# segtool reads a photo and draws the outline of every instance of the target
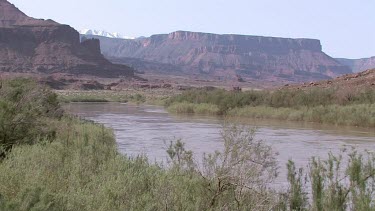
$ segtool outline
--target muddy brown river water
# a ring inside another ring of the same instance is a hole
[[[203,116],[178,116],[167,113],[163,107],[153,106],[141,106],[129,105],[118,103],[72,103],[64,106],[67,111],[85,118],[105,125],[112,128],[115,133],[119,151],[123,154],[129,156],[136,156],[140,154],[144,154],[148,156],[151,161],[164,161],[167,157],[166,150],[167,144],[171,141],[179,139],[186,143],[186,148],[193,151],[196,159],[200,159],[204,153],[210,153],[222,149],[223,143],[220,133],[223,121],[223,119]],[[273,149],[279,153],[277,157],[279,164],[281,168],[280,173],[285,175],[285,165],[289,158],[294,160],[298,166],[306,166],[309,159],[313,156],[326,157],[330,151],[337,153],[343,148],[354,146],[361,150],[366,150],[375,151],[375,128],[339,127],[308,123],[275,121],[265,121],[249,119],[242,119],[241,122],[257,129],[255,138],[264,140],[268,144],[272,145]]]

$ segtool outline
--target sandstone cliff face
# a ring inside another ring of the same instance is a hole
[[[100,51],[100,47],[99,40],[86,40],[81,43],[79,33],[68,25],[62,25],[50,20],[39,20],[28,17],[14,6],[5,0],[0,0],[0,71],[7,72],[47,73],[62,73],[87,74],[107,77],[130,76],[134,74],[132,69],[126,66],[120,65],[114,65],[104,58]]]
[[[357,73],[358,72],[375,68],[375,57],[370,57],[372,58],[353,59],[341,59],[343,58],[335,59],[342,64],[347,66],[351,68],[353,72]]]
[[[298,81],[322,79],[326,78],[333,77],[351,72],[349,68],[343,65],[322,52],[322,47],[319,40],[307,39],[293,39],[255,36],[233,35],[223,35],[178,31],[170,34],[156,35],[143,39],[130,40],[103,38],[99,38],[101,41],[101,48],[104,55],[108,58],[130,64],[145,71],[152,71],[143,69],[142,61],[164,64],[158,69],[153,65],[154,71],[162,71],[163,65],[167,64],[175,66],[175,70],[189,74],[204,74],[213,76],[230,77],[234,77],[238,74],[244,77],[255,79],[266,79],[275,80],[282,78],[291,81]]]

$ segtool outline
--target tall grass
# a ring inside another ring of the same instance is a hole
[[[168,106],[168,111],[173,113],[180,114],[200,114],[211,115],[215,115],[219,114],[219,107],[213,104],[201,103],[203,104],[196,104],[192,103],[182,102],[183,103],[178,103],[172,104],[169,108]]]
[[[371,127],[375,127],[375,104],[361,104],[357,105],[345,105],[347,106],[334,105],[310,107],[290,108],[273,108],[269,107],[261,106],[254,107],[248,106],[241,108],[235,108],[227,112],[227,116],[233,116],[253,118],[268,119],[272,119],[296,121],[301,121],[323,123],[338,125],[357,126]]]
[[[82,91],[80,92],[71,92],[66,93],[60,92],[59,94],[59,98],[60,102],[68,103],[71,102],[128,102],[141,103],[145,102],[145,98],[143,95],[139,94],[124,94],[122,95],[117,93],[117,94],[113,92],[95,91]]]
[[[172,90],[139,90],[134,89],[130,90],[126,90],[116,91],[109,90],[91,91],[65,90],[55,91],[58,95],[60,102],[68,103],[71,102],[123,102],[134,103],[139,104],[144,103],[160,105],[164,105],[165,100],[166,100],[171,96],[175,95],[179,92]]]
[[[195,90],[187,91],[179,95],[171,97],[166,103],[166,106],[179,102],[185,102],[198,104],[205,103],[217,105],[223,113],[233,108],[248,106],[265,106],[277,108],[289,108],[310,107],[332,105],[372,104],[375,104],[375,89],[371,89],[355,91],[344,91],[332,88],[328,89],[318,88],[307,90],[287,90],[265,91],[255,91],[235,92],[218,89],[213,91],[199,90]]]

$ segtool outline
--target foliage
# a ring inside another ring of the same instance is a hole
[[[353,149],[346,157],[348,160],[344,160],[342,155],[336,156],[330,153],[327,160],[322,160],[318,158],[312,158],[310,162],[308,171],[305,178],[302,174],[303,170],[301,168],[297,173],[293,161],[288,164],[289,175],[288,179],[291,187],[289,205],[291,210],[339,210],[343,211],[348,210],[353,210],[364,211],[375,210],[375,154],[370,152],[362,154]],[[312,197],[310,201],[306,199],[307,193]],[[311,184],[309,188],[301,184]],[[346,168],[342,165],[346,162]],[[296,174],[299,177],[295,178]]]
[[[169,107],[168,106],[168,111],[178,114],[204,114],[208,115],[208,114],[212,115],[216,115],[220,112],[218,107],[216,105],[203,103],[201,104],[197,104],[182,102],[183,103],[178,103],[174,104]]]
[[[130,90],[113,91],[111,90],[103,90],[97,91],[99,90],[91,91],[66,90],[54,91],[58,94],[58,98],[60,102],[68,103],[71,102],[125,102],[138,104],[145,103],[151,104],[164,105],[164,101],[169,98],[169,96],[175,95],[177,91],[169,90],[161,90],[157,89],[151,90],[138,90],[132,89]]]
[[[233,116],[264,119],[275,119],[282,120],[301,121],[323,123],[329,124],[342,125],[354,126],[375,127],[375,104],[354,104],[352,105],[341,106],[339,105],[333,105],[310,107],[301,107],[297,109],[293,108],[275,108],[260,106],[254,107],[248,106],[241,108],[236,108],[228,111],[227,116]]]
[[[340,90],[316,88],[305,91],[301,90],[254,91],[238,92],[232,92],[218,89],[213,91],[199,90],[188,91],[176,96],[170,98],[166,103],[168,110],[175,113],[198,113],[257,118],[268,118],[284,120],[303,121],[344,125],[375,127],[375,90],[371,89],[354,92],[348,92],[344,93]],[[198,109],[202,107],[206,109]]]
[[[294,161],[289,161],[287,164],[288,173],[287,178],[288,182],[290,186],[287,197],[286,198],[288,202],[289,206],[289,210],[304,210],[306,207],[308,203],[308,198],[307,194],[304,190],[305,185],[303,176],[303,168],[299,168],[297,172]]]
[[[27,79],[13,79],[15,80],[1,81],[0,96],[0,149],[2,149],[0,155],[4,156],[5,152],[10,150],[14,145],[23,144],[33,144],[38,136],[48,136],[53,137],[54,132],[52,127],[46,127],[52,120],[61,117],[62,111],[57,100],[57,96],[48,89],[35,83],[34,81]]]
[[[275,108],[288,108],[311,107],[332,105],[336,104],[340,105],[363,104],[371,104],[375,103],[375,90],[371,89],[359,91],[354,93],[351,92],[343,93],[339,90],[331,88],[330,89],[316,88],[317,89],[301,90],[287,90],[265,91],[256,91],[256,90],[241,92],[226,91],[221,89],[217,89],[212,91],[200,90],[201,89],[195,90],[187,91],[179,95],[171,97],[166,103],[167,107],[175,103],[179,103],[184,102],[198,104],[204,103],[216,105],[219,107],[221,113],[223,114],[234,108],[240,108],[246,106],[265,106]]]

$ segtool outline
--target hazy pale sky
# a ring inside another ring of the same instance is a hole
[[[61,1],[53,0],[8,0],[30,16],[38,18],[51,19],[61,23],[68,24],[77,29],[96,29],[117,32],[127,36],[149,36],[153,34],[168,33],[179,30],[183,30],[226,34],[237,34],[298,38],[315,38],[321,40],[325,52],[333,57],[358,58],[375,56],[375,0],[183,0],[65,0]]]

